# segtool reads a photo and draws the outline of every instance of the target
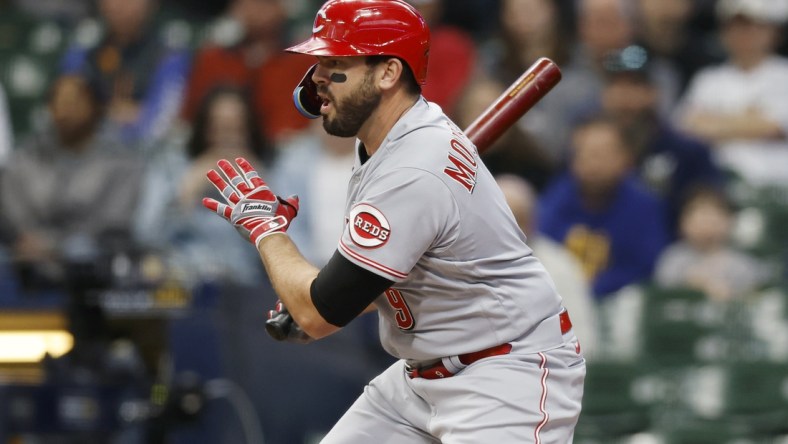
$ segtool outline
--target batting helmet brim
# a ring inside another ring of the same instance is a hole
[[[334,56],[338,57],[351,56],[359,56],[382,55],[382,52],[373,50],[346,42],[317,37],[313,37],[302,43],[285,49],[288,52],[312,55],[317,56]]]

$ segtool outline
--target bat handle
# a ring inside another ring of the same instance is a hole
[[[282,312],[267,320],[265,324],[265,328],[268,334],[277,341],[282,341],[286,340],[291,326],[294,322],[289,313],[285,312]]]
[[[284,311],[277,314],[266,321],[265,327],[268,334],[277,341],[285,341],[303,344],[309,343],[313,341],[311,337],[303,331],[288,312]]]

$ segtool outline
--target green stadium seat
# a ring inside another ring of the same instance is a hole
[[[680,410],[671,421],[664,423],[669,444],[731,444],[743,442],[766,442],[788,433],[788,364],[765,361],[735,362],[697,368],[691,371],[683,386]]]
[[[690,289],[666,289],[655,286],[644,287],[645,300],[641,326],[641,350],[644,360],[657,367],[685,366],[696,362],[713,362],[727,359],[731,354],[729,338],[741,332],[730,332],[732,325],[728,322],[730,305],[711,301],[701,292]]]
[[[13,53],[0,57],[0,82],[3,86],[7,96],[12,126],[14,130],[15,140],[21,140],[36,124],[42,114],[47,90],[56,72],[57,63],[55,55],[37,55],[29,53]]]
[[[756,358],[779,361],[788,360],[788,283],[781,286],[774,286],[762,289],[751,298],[746,307],[745,314],[748,318],[753,340],[749,348],[752,352],[752,356]]]
[[[788,279],[788,186],[770,186],[754,187],[743,184],[732,186],[734,200],[740,208],[733,235],[734,240],[738,246],[753,254],[767,260],[776,266],[778,278]]]
[[[36,22],[30,17],[11,9],[4,9],[0,11],[0,56],[5,54],[17,52],[21,50],[26,50],[28,43],[30,34]]]
[[[41,21],[32,26],[26,42],[27,51],[32,54],[44,56],[51,55],[58,58],[65,48],[67,43],[67,30],[62,26],[52,21]]]
[[[643,388],[650,383],[649,376],[642,367],[631,364],[619,362],[589,361],[586,374],[583,408],[576,431],[577,441],[610,443],[617,439],[646,430],[651,426],[650,404],[652,400],[646,395],[649,391]]]
[[[14,10],[3,10],[0,14],[0,83],[6,92],[14,135],[17,142],[21,141],[38,122],[43,114],[45,96],[51,82],[58,70],[58,65],[67,41],[65,28],[56,22],[47,20],[39,20]]]
[[[206,24],[203,19],[194,19],[186,12],[176,7],[169,7],[163,4],[159,9],[156,16],[156,26],[160,34],[160,37],[169,48],[180,50],[194,51],[202,43],[206,30]]]
[[[754,206],[744,208],[739,212],[738,225],[739,234],[737,240],[738,245],[748,251],[760,257],[770,257],[784,255],[788,249],[788,206],[770,205]]]
[[[706,424],[704,425],[696,425],[689,427],[674,429],[669,431],[665,434],[663,439],[664,444],[740,444],[743,442],[750,444],[757,444],[752,440],[742,441],[747,436],[734,436],[730,430],[726,427],[722,427],[718,424]]]

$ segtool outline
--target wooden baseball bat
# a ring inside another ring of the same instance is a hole
[[[476,146],[480,154],[487,150],[498,138],[539,101],[561,80],[562,75],[559,68],[552,60],[542,57],[533,64],[488,107],[476,120],[471,123],[465,131],[466,135]],[[277,340],[286,340],[292,321],[289,314],[285,312],[267,320],[265,327],[270,336]]]
[[[549,92],[561,79],[562,75],[558,66],[550,59],[543,57],[535,62],[488,107],[476,120],[471,123],[465,131],[466,135],[476,146],[479,153],[483,153],[508,129]]]

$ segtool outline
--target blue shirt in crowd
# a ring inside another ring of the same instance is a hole
[[[560,177],[544,191],[540,203],[538,222],[540,231],[566,246],[580,259],[584,270],[592,285],[594,296],[601,299],[627,285],[650,279],[658,256],[669,240],[663,203],[632,175],[619,184],[608,206],[601,210],[589,210],[581,201],[578,181],[572,176],[567,174]]]

